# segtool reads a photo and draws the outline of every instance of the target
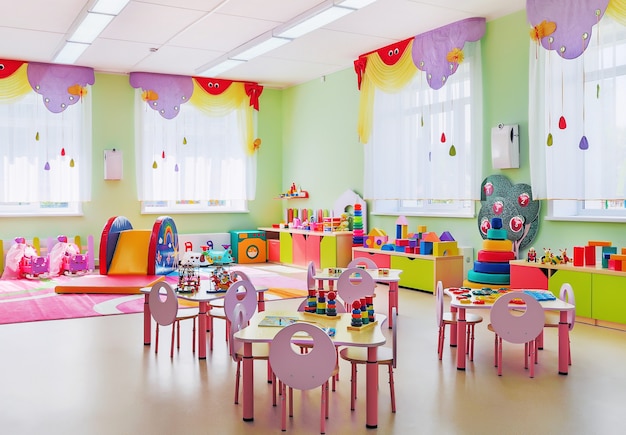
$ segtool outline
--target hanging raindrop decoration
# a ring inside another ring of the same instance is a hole
[[[69,166],[72,168],[76,167],[75,166],[75,162],[73,158],[72,158],[69,163]]]
[[[454,145],[451,145],[450,149],[449,150],[449,155],[452,157],[456,156],[456,149]]]
[[[153,161],[152,167],[153,169],[157,169],[158,167],[158,165],[156,161],[157,160]]]
[[[64,147],[62,147],[60,154],[63,158],[64,157],[66,156],[66,152]]]
[[[40,134],[37,130],[35,137],[35,140],[38,141],[40,140]]]
[[[564,80],[563,61],[561,58],[560,62],[561,70],[561,111],[562,115],[560,116],[559,121],[558,127],[562,130],[566,129],[567,125],[566,120],[563,114],[564,112],[564,93],[565,95],[564,86],[565,88]],[[561,47],[562,52],[564,49],[564,47]]]
[[[552,51],[551,46],[554,39],[552,36],[548,36],[549,48],[547,54],[548,70],[548,74],[550,78],[547,83],[548,103],[548,132],[546,144],[549,147],[553,145],[553,137],[551,132],[552,124],[552,54],[551,56]]]
[[[581,62],[583,70],[582,77],[582,99],[583,103],[582,110],[582,124],[583,134],[581,139],[579,143],[579,149],[584,150],[588,150],[589,146],[588,140],[585,134],[585,108],[586,94],[585,90],[586,82],[586,74],[584,65],[584,61]],[[583,48],[586,40],[588,39],[589,35],[586,31],[582,36],[582,40]],[[585,56],[584,51],[582,56]]]

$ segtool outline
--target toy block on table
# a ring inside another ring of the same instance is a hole
[[[574,251],[573,258],[573,266],[584,266],[585,262],[585,248],[583,247],[574,247],[573,250]]]
[[[396,243],[395,241],[396,246],[405,247],[411,246],[410,245],[410,243],[409,239],[404,238],[406,239],[399,238],[401,239],[396,239]]]
[[[437,234],[433,232],[426,232],[428,233],[423,233],[422,236],[421,240],[429,242],[437,242],[441,241]]]
[[[423,239],[420,243],[420,254],[423,255],[432,255],[433,249],[433,242],[424,240]]]
[[[611,246],[602,246],[602,267],[604,268],[608,268],[608,261],[611,255],[616,254],[617,252],[617,247]]]
[[[437,242],[433,243],[433,254],[431,255],[438,256],[453,256],[458,255],[459,251],[458,250],[457,241],[443,241],[441,242]]]
[[[439,240],[442,242],[454,242],[455,240],[454,238],[449,231],[445,231],[439,236]]]
[[[611,246],[611,242],[609,241],[588,241],[588,246],[599,247],[597,246],[602,246],[606,247]]]
[[[588,245],[584,247],[585,263],[585,265],[590,266],[595,266],[596,262],[596,246],[592,245]]]
[[[396,221],[396,239],[403,239],[407,238],[408,226],[408,221],[406,217],[404,216],[399,216],[397,220]]]
[[[623,261],[620,260],[610,259],[608,261],[608,269],[611,270],[618,271],[622,271],[623,269]]]

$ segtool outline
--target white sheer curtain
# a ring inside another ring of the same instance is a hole
[[[482,157],[482,86],[480,52],[480,42],[469,42],[464,47],[465,59],[443,87],[435,91],[429,87],[422,72],[418,72],[410,84],[397,93],[391,94],[377,90],[374,101],[372,134],[369,141],[365,146],[365,159],[364,197],[377,200],[409,200],[422,199],[445,200],[480,200],[480,180]]]
[[[241,132],[240,123],[244,118],[235,110],[225,116],[207,116],[190,104],[183,104],[178,116],[171,120],[165,119],[148,107],[141,97],[141,91],[137,89],[135,98],[136,112],[136,155],[138,194],[140,201],[198,201],[221,200],[253,200],[255,196],[256,168],[256,154],[247,155]]]
[[[530,47],[529,128],[531,180],[534,199],[605,200],[626,199],[626,27],[619,25],[605,15],[599,24],[593,27],[592,39],[584,53],[575,60],[563,60],[556,52],[545,50],[532,41]],[[565,119],[565,128],[559,125],[561,116]],[[548,146],[548,134],[552,134],[552,145]],[[584,136],[589,146],[585,150]]]
[[[45,107],[41,96],[32,91],[28,93],[18,100],[7,104],[0,104],[0,154],[1,158],[0,193],[0,203],[69,202],[89,201],[91,197],[91,170],[92,166],[91,153],[91,99],[89,89],[79,102],[67,107],[62,113],[52,113]]]

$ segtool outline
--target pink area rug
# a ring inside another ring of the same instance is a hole
[[[135,294],[130,295],[110,294],[58,294],[53,290],[57,285],[68,282],[72,277],[62,276],[43,280],[0,280],[0,324],[66,319],[133,313],[143,312],[144,296]],[[281,275],[268,269],[256,268],[241,266],[233,266],[233,269],[244,271],[255,285],[267,286],[270,290],[266,294],[266,300],[306,296],[306,284],[304,280]],[[176,277],[167,277],[168,282],[176,284]]]

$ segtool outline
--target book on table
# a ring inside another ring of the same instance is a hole
[[[259,326],[279,327],[283,327],[294,323],[298,321],[298,317],[288,316],[267,315],[259,324]]]

